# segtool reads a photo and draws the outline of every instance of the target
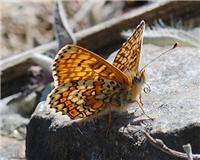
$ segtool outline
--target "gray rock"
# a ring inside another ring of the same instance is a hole
[[[112,160],[121,159],[125,160],[136,159],[141,159],[168,160],[177,159],[162,152],[156,149],[147,142],[142,134],[138,130],[141,120],[153,137],[162,139],[168,147],[183,152],[182,145],[190,143],[194,153],[200,153],[200,87],[200,82],[199,78],[200,70],[200,50],[195,48],[177,48],[173,53],[169,53],[152,64],[148,66],[147,71],[152,92],[148,94],[143,94],[145,111],[156,119],[152,122],[145,119],[137,105],[133,104],[128,112],[124,113],[113,113],[113,119],[111,134],[108,136],[105,135],[107,127],[107,115],[102,116],[91,120],[78,122],[69,120],[68,116],[62,116],[61,113],[53,113],[46,109],[44,103],[39,104],[33,115],[27,128],[26,147],[26,155],[29,160],[55,159],[86,160],[103,160],[107,159]],[[154,57],[160,54],[164,49],[150,45],[145,45],[143,51],[143,65],[147,63]]]
[[[0,159],[3,160],[25,160],[25,140],[21,140],[14,138],[6,136],[1,136],[0,134]]]
[[[25,143],[26,125],[28,124],[29,120],[28,118],[25,118],[16,113],[11,112],[10,108],[6,104],[7,99],[4,99],[0,101],[0,159],[3,160],[7,160],[16,159],[14,160],[21,159],[25,159]]]

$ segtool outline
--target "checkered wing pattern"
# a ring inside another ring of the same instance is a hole
[[[127,72],[125,71],[132,72],[138,72],[140,63],[141,51],[142,44],[143,40],[143,35],[145,27],[145,23],[143,20],[137,27],[135,31],[131,37],[123,44],[116,56],[114,60],[113,65],[123,72]]]

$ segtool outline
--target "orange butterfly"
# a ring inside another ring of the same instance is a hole
[[[115,59],[112,65],[99,56],[85,49],[75,45],[67,45],[58,52],[53,65],[53,75],[55,83],[55,89],[48,95],[48,105],[49,107],[68,115],[72,119],[83,118],[95,115],[97,112],[109,109],[109,121],[111,121],[111,109],[125,109],[128,104],[135,102],[137,102],[144,113],[142,106],[141,94],[142,88],[146,80],[145,71],[140,71],[139,68],[141,53],[141,48],[143,39],[143,35],[145,27],[145,23],[143,20],[136,29],[132,36],[124,43],[115,58]]]

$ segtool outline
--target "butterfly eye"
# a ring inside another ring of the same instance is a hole
[[[134,82],[136,83],[140,83],[141,81],[141,77],[137,76],[134,77]]]

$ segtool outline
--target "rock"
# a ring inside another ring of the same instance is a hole
[[[33,112],[35,108],[35,104],[39,103],[38,102],[38,97],[36,93],[37,92],[33,92],[29,94],[25,96],[24,96],[20,94],[16,94],[16,98],[14,98],[10,101],[7,104],[9,111],[9,113],[18,113],[24,117],[30,117],[30,116]],[[12,94],[11,98],[13,96]]]
[[[36,93],[34,92],[31,93],[26,95],[27,96],[22,95],[22,93],[17,93],[9,96],[5,98],[1,99],[0,104],[0,114],[4,115],[5,114],[13,114],[17,113],[22,116],[25,117],[30,117],[33,112],[35,109],[35,107],[38,102],[38,97]]]
[[[25,140],[20,140],[18,139],[5,136],[0,136],[0,156],[1,160],[21,160],[25,159]]]
[[[5,160],[16,159],[14,160],[21,159],[25,159],[25,143],[26,125],[28,124],[29,120],[28,118],[25,118],[18,114],[11,111],[7,103],[11,97],[7,97],[9,98],[4,98],[4,99],[0,101],[0,147],[0,158],[1,160]]]
[[[182,145],[190,143],[194,153],[200,153],[200,110],[199,106],[200,98],[200,89],[199,91],[200,82],[199,78],[200,74],[200,50],[195,48],[188,48],[184,47],[176,49],[173,53],[169,53],[150,65],[146,69],[149,76],[148,84],[151,86],[152,93],[142,95],[145,103],[144,107],[146,112],[156,119],[152,122],[149,120],[145,120],[146,118],[135,104],[132,105],[128,113],[112,113],[112,128],[111,133],[107,136],[105,135],[107,127],[107,115],[102,116],[91,120],[82,121],[78,122],[69,120],[68,116],[62,116],[61,113],[54,113],[45,108],[45,103],[41,103],[37,108],[35,112],[32,116],[27,128],[26,147],[26,155],[28,160],[58,159],[60,160],[64,159],[75,160],[80,159],[103,160],[107,159],[111,160],[120,159],[126,160],[133,159],[148,159],[161,160],[177,159],[158,150],[148,143],[142,134],[138,129],[140,126],[140,122],[143,122],[153,137],[162,139],[166,145],[173,149],[183,152]],[[144,45],[142,61],[142,66],[161,53],[165,49],[149,45]]]

